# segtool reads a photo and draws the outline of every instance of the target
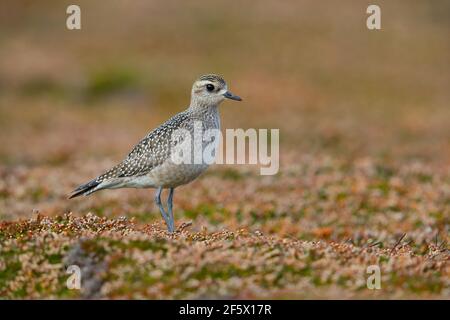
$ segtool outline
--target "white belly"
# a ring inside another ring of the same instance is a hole
[[[147,175],[156,187],[173,188],[190,182],[196,178],[208,168],[208,165],[204,164],[175,164],[168,162],[154,169]]]
[[[169,162],[155,168],[149,173],[145,175],[137,177],[131,177],[121,178],[120,181],[109,181],[107,188],[154,188],[158,187],[169,188],[173,188],[190,182],[196,178],[208,168],[208,165],[204,164],[193,165],[187,164],[174,164]]]

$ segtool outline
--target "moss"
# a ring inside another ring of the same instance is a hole
[[[217,207],[213,205],[202,204],[193,210],[186,210],[184,211],[184,215],[188,218],[192,219],[196,219],[199,215],[203,217],[210,219],[210,221],[214,221],[213,217],[216,212],[219,212],[224,213],[224,209]]]
[[[395,173],[394,169],[387,166],[383,166],[383,165],[378,164],[375,166],[376,174],[377,176],[382,179],[387,179],[391,178],[394,174]]]
[[[424,183],[429,183],[433,181],[433,176],[429,174],[421,173],[417,173],[416,176],[419,182]]]
[[[147,241],[137,240],[133,240],[126,243],[125,243],[118,241],[109,241],[109,243],[112,247],[116,247],[122,249],[130,249],[132,248],[141,250],[146,251],[146,250],[155,251],[163,251],[163,252],[167,251],[167,248],[168,244],[166,240],[162,239],[154,239]]]
[[[33,200],[34,201],[36,202],[44,198],[47,193],[45,189],[42,187],[38,187],[40,188],[34,188],[31,192],[30,194]]]
[[[26,288],[24,284],[23,286],[13,292],[13,297],[18,298],[25,298],[27,294]]]
[[[221,173],[222,178],[231,180],[236,181],[242,180],[243,179],[243,175],[238,170],[230,169],[225,169],[227,170],[223,170]]]
[[[251,275],[255,272],[255,268],[251,267],[246,269],[243,269],[233,265],[219,264],[215,264],[213,265],[208,265],[204,266],[196,273],[191,277],[199,280],[203,280],[208,278],[225,280],[234,277],[247,277]]]
[[[323,200],[324,201],[328,200],[328,195],[326,190],[325,189],[321,189],[320,191],[319,189],[318,196],[319,200]]]
[[[61,253],[57,253],[55,254],[48,255],[47,254],[46,259],[50,264],[58,264],[62,262],[62,255]]]
[[[391,188],[388,181],[380,181],[372,186],[373,188],[381,191],[384,196],[388,195]]]
[[[6,288],[7,284],[16,277],[19,271],[21,270],[22,266],[20,262],[14,259],[12,260],[14,261],[9,261],[5,259],[6,257],[2,254],[3,257],[6,261],[6,267],[4,270],[0,271],[0,292],[2,291],[1,288]]]
[[[37,76],[31,78],[26,81],[21,85],[20,90],[23,95],[32,97],[46,95],[55,98],[59,96],[63,96],[65,93],[65,89],[57,82],[49,77],[43,76]]]
[[[110,68],[105,68],[92,72],[89,77],[86,92],[89,98],[96,98],[108,95],[114,93],[121,92],[138,87],[140,78],[137,72],[132,69],[124,67],[112,67]]]

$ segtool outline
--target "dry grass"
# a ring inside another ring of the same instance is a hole
[[[220,298],[450,298],[448,248],[450,205],[450,107],[449,25],[448,4],[444,1],[381,1],[383,31],[370,33],[365,27],[365,4],[349,0],[337,6],[332,1],[243,1],[235,6],[228,1],[168,3],[146,1],[130,5],[114,0],[107,5],[82,0],[83,30],[71,33],[64,28],[65,3],[17,1],[8,5],[8,16],[0,16],[0,275],[0,297],[11,298]],[[165,231],[149,190],[116,190],[68,201],[67,192],[120,160],[134,143],[150,129],[188,104],[191,80],[205,72],[222,73],[235,93],[245,98],[241,104],[225,103],[221,110],[224,128],[281,128],[280,171],[277,176],[261,177],[257,168],[249,166],[215,166],[193,184],[175,190],[175,212],[177,224],[193,223],[171,237]],[[77,264],[83,268],[83,291],[66,289],[66,265]],[[366,267],[378,263],[382,273],[382,290],[366,289]]]

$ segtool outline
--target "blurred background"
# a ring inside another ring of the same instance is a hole
[[[255,169],[242,166],[216,167],[189,187],[182,187],[175,198],[178,217],[198,220],[197,226],[206,225],[211,228],[247,226],[305,237],[314,229],[335,223],[337,215],[344,219],[345,228],[325,232],[325,236],[343,237],[350,227],[364,227],[373,216],[345,221],[345,215],[352,217],[356,209],[352,205],[382,216],[380,228],[389,227],[393,212],[420,212],[421,217],[434,213],[438,219],[423,222],[443,226],[448,200],[445,196],[450,156],[450,89],[450,3],[446,1],[376,1],[382,12],[382,31],[371,31],[366,28],[366,8],[372,2],[358,1],[114,1],[80,1],[82,30],[66,30],[66,7],[74,1],[9,1],[1,5],[0,18],[0,218],[8,220],[31,217],[34,209],[49,215],[72,211],[79,215],[91,211],[100,215],[132,215],[143,221],[160,221],[148,190],[125,190],[100,193],[88,198],[67,201],[65,196],[77,185],[88,180],[122,159],[136,142],[159,123],[188,106],[192,82],[201,74],[220,73],[228,82],[230,89],[245,99],[241,104],[224,103],[221,108],[223,128],[281,128],[280,173],[273,177],[260,177]],[[373,184],[375,191],[393,198],[386,202],[367,203]],[[405,173],[420,178],[400,179],[404,191],[393,188],[391,178]],[[428,197],[419,210],[417,202],[407,202],[408,194],[413,200],[419,193]],[[291,220],[305,222],[292,229]],[[336,196],[346,204],[336,205]],[[412,189],[415,182],[426,184]],[[424,189],[438,192],[428,195]]]

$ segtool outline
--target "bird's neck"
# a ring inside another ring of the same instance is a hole
[[[218,113],[218,104],[210,105],[205,105],[197,103],[195,104],[191,103],[188,110],[192,113],[197,115],[208,114],[213,114]]]
[[[187,109],[191,116],[191,119],[195,120],[199,120],[203,122],[206,127],[211,128],[215,128],[220,129],[220,116],[218,108],[218,105],[202,106],[203,107],[196,106],[192,106],[192,105]]]

